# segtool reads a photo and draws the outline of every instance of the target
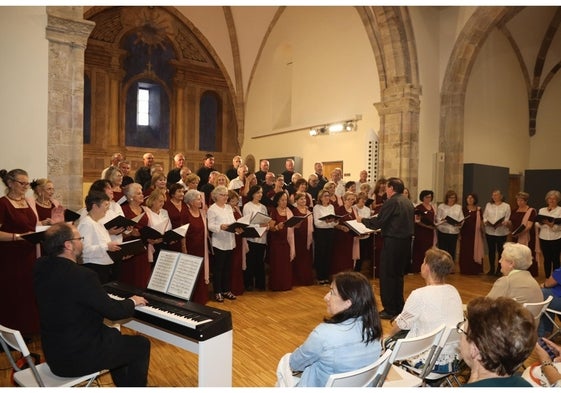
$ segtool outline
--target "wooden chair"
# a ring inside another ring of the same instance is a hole
[[[421,336],[410,338],[405,338],[397,340],[387,364],[382,373],[380,386],[387,387],[410,387],[421,386],[425,377],[432,369],[434,362],[433,358],[447,326],[443,324],[431,332]],[[410,372],[394,363],[405,361],[404,360],[428,351],[425,363],[421,369],[414,369],[418,371]],[[388,375],[391,371],[395,378],[388,379]]]
[[[57,376],[52,373],[47,363],[43,363],[35,365],[31,356],[28,348],[20,332],[0,325],[0,343],[6,354],[10,363],[14,370],[14,380],[19,386],[26,387],[72,387],[86,382],[86,387],[90,386],[100,373],[99,371],[91,374],[78,377],[66,378]],[[27,362],[29,368],[23,369],[18,367],[12,355],[10,348],[20,352]]]
[[[387,363],[392,352],[392,350],[386,350],[380,357],[380,358],[373,363],[360,369],[343,373],[334,374],[330,376],[325,386],[328,387],[367,387],[372,386],[377,387],[381,381],[381,373]]]

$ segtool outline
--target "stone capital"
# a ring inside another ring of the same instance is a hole
[[[47,12],[48,20],[46,30],[46,38],[51,42],[56,42],[62,44],[84,48],[86,47],[88,38],[95,25],[94,22],[83,19],[82,11],[82,7],[47,7]],[[71,10],[63,10],[66,8]]]

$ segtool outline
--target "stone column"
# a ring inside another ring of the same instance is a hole
[[[48,175],[57,187],[57,195],[65,206],[71,209],[79,209],[83,204],[82,198],[83,144],[83,110],[84,88],[84,54],[88,37],[96,24],[83,19],[83,11],[81,6],[65,7],[46,7],[47,17],[46,37],[49,41],[48,98]]]
[[[382,101],[374,104],[379,114],[381,127],[380,132],[380,175],[387,177],[400,177],[412,195],[417,195],[418,177],[418,160],[419,156],[418,145],[420,102],[421,87],[403,83],[386,88],[382,93]]]

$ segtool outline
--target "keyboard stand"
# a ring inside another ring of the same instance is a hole
[[[233,339],[232,330],[228,331],[204,341],[198,341],[190,338],[150,324],[146,322],[134,319],[123,321],[119,321],[123,326],[183,349],[193,353],[198,354],[198,387],[232,387],[232,357]]]

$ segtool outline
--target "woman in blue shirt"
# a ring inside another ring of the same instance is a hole
[[[330,290],[324,297],[327,304],[327,311],[330,316],[315,328],[304,343],[291,354],[288,359],[289,370],[285,368],[287,375],[279,375],[279,382],[280,386],[320,387],[325,385],[330,375],[355,370],[372,363],[378,359],[381,353],[380,339],[382,334],[381,324],[373,293],[371,284],[365,276],[357,272],[344,272],[334,275]],[[295,372],[302,372],[300,379],[291,377]]]
[[[550,295],[554,296],[548,308],[559,311],[561,311],[561,268],[557,268],[552,273],[541,285],[543,295],[543,299],[547,299]],[[539,337],[548,337],[552,332],[553,328],[553,324],[546,315],[542,315],[538,329],[538,333]],[[554,317],[554,314],[550,314],[551,317]]]

